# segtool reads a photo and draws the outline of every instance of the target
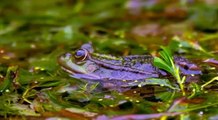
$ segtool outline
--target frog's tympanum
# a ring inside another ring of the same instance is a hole
[[[152,61],[153,63],[153,57],[150,55],[132,55],[121,57],[116,57],[109,55],[94,53],[93,47],[90,42],[81,46],[81,48],[76,51],[72,53],[69,52],[62,55],[58,58],[58,61],[64,71],[68,72],[72,77],[85,80],[89,82],[94,82],[94,81],[98,82],[105,87],[111,88],[115,86],[122,87],[128,87],[128,83],[138,82],[142,82],[149,78],[157,78],[166,76],[170,75],[164,71],[157,68],[153,66]],[[191,76],[198,74],[201,74],[201,72],[197,66],[186,59],[182,57],[174,57],[174,63],[180,67],[181,73],[182,75]]]

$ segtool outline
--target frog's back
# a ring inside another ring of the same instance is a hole
[[[91,56],[90,56],[89,60],[98,68],[92,73],[99,76],[99,80],[104,80],[119,81],[128,80],[126,81],[139,80],[144,80],[147,78],[155,77],[159,77],[159,74],[157,70],[152,64],[153,57],[150,55],[133,55],[122,57],[117,57],[100,54],[95,54]]]
[[[99,54],[95,55],[97,54],[93,55],[92,56],[92,60],[97,63],[97,62],[103,66],[107,66],[109,68],[114,69],[118,69],[123,71],[136,72],[144,74],[149,73],[157,73],[157,69],[152,65],[153,57],[150,55],[133,55],[121,57],[116,57],[109,55]]]
[[[133,68],[131,69],[135,69],[141,71],[152,73],[157,73],[157,68],[153,66],[152,61],[153,63],[153,57],[150,55],[129,55],[131,56],[126,56],[122,58],[124,59],[123,66]]]

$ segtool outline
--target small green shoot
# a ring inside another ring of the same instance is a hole
[[[82,85],[79,87],[81,92],[91,92],[96,89],[96,88],[99,84],[100,83],[90,84],[86,83],[85,85]]]
[[[195,84],[194,82],[189,85],[189,86],[192,91],[192,93],[186,98],[190,99],[195,97],[196,96],[197,96],[202,92],[200,87],[196,82]]]
[[[218,76],[217,76],[213,78],[212,79],[201,86],[201,90],[203,90],[205,86],[206,86],[215,81],[218,80]]]
[[[166,47],[162,47],[163,50],[159,52],[160,56],[161,57],[155,57],[154,60],[154,65],[159,68],[165,70],[171,74],[177,81],[177,83],[178,83],[183,95],[184,96],[185,96],[184,85],[183,85],[185,81],[186,77],[185,79],[185,76],[181,78],[180,73],[179,67],[175,65],[170,49]]]

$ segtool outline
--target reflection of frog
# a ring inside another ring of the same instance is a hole
[[[148,78],[157,78],[161,76],[165,76],[169,75],[165,72],[157,68],[152,65],[153,59],[154,58],[150,55],[133,55],[122,57],[116,57],[108,55],[95,53],[90,43],[89,43],[82,45],[80,49],[73,53],[66,53],[62,55],[58,58],[58,61],[62,68],[64,70],[69,73],[72,77],[86,80],[91,82],[95,81],[100,83],[101,84],[106,87],[111,87],[115,86],[122,87],[128,87],[129,82],[130,83],[137,82],[142,82],[146,80]],[[198,74],[201,74],[201,72],[196,65],[192,63],[186,59],[181,57],[174,57],[175,63],[180,67],[182,75],[191,76]]]

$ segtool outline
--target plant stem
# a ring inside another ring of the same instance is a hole
[[[174,73],[176,80],[177,78],[177,83],[178,83],[180,88],[182,92],[182,95],[185,96],[186,94],[184,89],[184,85],[183,84],[185,80],[185,78],[184,76],[181,80],[180,72],[179,71],[179,67],[175,66],[173,66],[174,68],[173,69],[175,70]]]
[[[185,92],[183,83],[179,83],[180,88],[182,92],[182,95],[185,96],[187,94]]]
[[[201,86],[202,91],[203,89],[203,88],[214,81],[218,80],[218,76],[217,76],[213,78],[212,79]]]

